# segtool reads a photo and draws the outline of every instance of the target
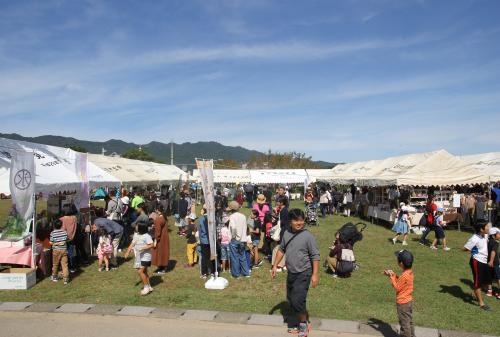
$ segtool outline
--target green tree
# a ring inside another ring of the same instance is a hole
[[[120,155],[125,158],[139,160],[143,161],[147,161],[159,163],[163,163],[163,162],[147,152],[143,150],[135,149],[131,149]]]
[[[280,152],[272,153],[270,150],[267,154],[257,155],[252,156],[247,166],[252,169],[262,169],[266,168],[273,169],[309,169],[320,168],[320,166],[313,162],[310,156],[307,157],[305,153],[292,152],[278,153]]]
[[[241,164],[238,162],[232,159],[224,159],[222,160],[214,161],[214,168],[217,169],[237,169],[241,168]]]
[[[82,146],[76,145],[74,145],[69,147],[70,149],[76,152],[86,153],[88,152],[86,148]]]

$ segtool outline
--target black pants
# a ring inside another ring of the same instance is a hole
[[[429,226],[427,227],[426,227],[420,239],[421,242],[425,243],[427,237],[430,232],[434,229],[433,226]]]
[[[310,270],[300,273],[295,273],[287,272],[287,299],[292,309],[295,314],[307,314],[306,300],[311,280],[312,270]]]
[[[215,272],[215,270],[214,261],[209,260],[211,256],[210,249],[210,245],[208,244],[201,244],[201,273],[204,275],[208,275],[214,272]]]
[[[320,208],[322,216],[323,217],[327,216],[326,215],[327,210],[328,208],[328,204],[324,204],[322,203],[320,204]]]

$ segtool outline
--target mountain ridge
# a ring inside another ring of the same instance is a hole
[[[117,139],[112,139],[102,142],[98,142],[86,140],[81,140],[73,137],[69,137],[50,135],[45,135],[33,137],[27,137],[14,133],[0,133],[0,137],[5,138],[42,144],[63,147],[70,147],[77,146],[85,148],[90,153],[101,154],[103,148],[107,151],[104,153],[108,155],[114,152],[120,155],[131,149],[136,149],[140,146],[149,153],[155,157],[166,163],[170,163],[170,143],[164,143],[157,141],[152,141],[147,144],[137,144]],[[247,149],[241,146],[227,146],[215,141],[199,141],[195,142],[174,143],[174,165],[181,166],[193,166],[196,158],[231,159],[241,163],[248,162],[253,155],[261,155],[264,153],[254,150]],[[325,168],[332,168],[335,164],[322,161],[315,161],[313,162]]]

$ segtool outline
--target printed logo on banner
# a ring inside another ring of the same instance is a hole
[[[25,190],[30,187],[32,178],[31,179],[31,174],[28,170],[24,169],[20,169],[15,175],[14,180],[14,184],[17,188],[21,190]]]

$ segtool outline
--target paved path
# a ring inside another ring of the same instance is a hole
[[[255,337],[289,336],[284,328],[265,326],[228,324],[175,319],[174,320],[139,317],[101,316],[96,315],[52,313],[6,312],[0,312],[0,328],[2,337],[66,337],[70,336],[77,337],[112,337],[116,336],[139,337],[180,337],[232,337],[236,336]],[[365,335],[319,331],[311,331],[310,337],[369,337]]]

